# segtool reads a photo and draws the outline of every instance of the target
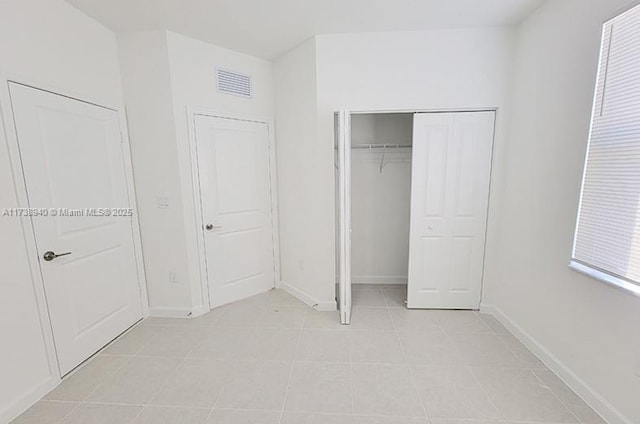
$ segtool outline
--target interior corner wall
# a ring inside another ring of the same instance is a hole
[[[207,293],[202,284],[206,276],[200,275],[198,240],[195,218],[197,206],[192,177],[190,140],[187,111],[191,107],[237,117],[272,120],[274,115],[274,86],[272,66],[270,62],[167,31],[145,31],[120,34],[118,40],[129,126],[141,229],[151,316],[183,316],[200,314],[208,311]],[[253,93],[250,99],[218,93],[216,85],[215,72],[218,67],[237,70],[251,76]],[[168,200],[168,208],[158,205]],[[173,282],[170,278],[170,272],[175,278]]]
[[[333,180],[333,138],[326,147],[317,139],[317,118],[316,39],[312,38],[301,44],[278,59],[275,64],[276,80],[277,138],[281,264],[283,285],[311,303],[316,303],[323,309],[335,309],[335,279],[333,234],[328,230],[333,227]],[[327,151],[332,157],[326,158]]]
[[[513,62],[514,30],[510,28],[488,29],[442,30],[402,32],[321,35],[316,37],[316,67],[317,125],[315,139],[303,132],[305,140],[313,140],[313,147],[298,146],[303,151],[297,155],[309,159],[301,166],[308,177],[303,180],[310,193],[306,198],[305,210],[313,210],[313,221],[299,222],[298,227],[305,226],[305,240],[312,240],[319,255],[308,259],[314,261],[304,265],[323,274],[321,283],[329,287],[334,283],[334,255],[334,231],[325,231],[334,227],[334,187],[332,183],[334,170],[333,141],[333,113],[340,109],[381,111],[398,110],[437,110],[487,108],[498,108],[493,163],[490,208],[487,241],[487,260],[493,256],[499,210],[493,199],[499,197],[502,187],[503,156],[506,149],[506,125],[508,121],[509,79]],[[300,278],[312,278],[311,272],[301,273]],[[314,128],[310,125],[306,125],[306,132]],[[282,78],[283,85],[289,80]]]
[[[640,423],[640,298],[570,270],[569,266],[591,115],[603,23],[631,4],[628,0],[555,0],[547,2],[518,29],[511,118],[504,187],[497,254],[489,265],[491,278],[486,282],[483,302],[493,306],[538,344],[562,367],[565,377],[574,375],[574,388],[612,424]]]
[[[17,81],[118,109],[123,101],[115,37],[113,33],[62,0],[21,0],[0,2],[0,77],[2,101],[2,117],[12,119],[6,89],[7,79]],[[0,422],[7,422],[20,413],[58,383],[58,375],[54,365],[49,362],[52,352],[47,350],[46,335],[50,330],[43,328],[35,294],[36,279],[32,278],[22,224],[20,218],[0,217],[0,232],[2,239],[0,246],[0,318]],[[5,121],[0,123],[0,208],[19,208],[9,155],[7,140],[10,125]]]
[[[179,170],[177,161],[176,128],[173,113],[167,37],[166,31],[148,31],[118,34],[119,54],[129,131],[133,167],[148,292],[150,314],[162,316],[187,316],[192,310],[186,243],[183,227],[182,197]],[[169,206],[159,208],[159,198]],[[176,281],[170,281],[170,273],[174,273]]]
[[[181,208],[183,217],[180,230],[186,240],[186,249],[188,274],[184,277],[190,286],[191,303],[195,313],[208,312],[207,290],[203,290],[202,281],[207,277],[200,275],[198,240],[196,221],[196,208],[200,207],[194,190],[191,157],[188,109],[195,108],[231,117],[268,121],[273,122],[275,111],[273,64],[269,61],[234,51],[172,32],[167,32],[167,39],[173,120],[175,124],[175,144],[177,156],[173,159],[179,170],[179,180],[181,195],[181,204],[175,206]],[[251,77],[252,85],[252,96],[248,98],[222,93],[216,89],[216,68],[221,68],[240,72]]]

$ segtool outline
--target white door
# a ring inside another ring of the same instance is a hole
[[[493,112],[465,112],[461,113],[419,113],[414,116],[410,237],[410,251],[408,285],[408,308],[463,309],[478,309],[480,302],[483,273],[485,239],[495,116]]]
[[[199,115],[195,115],[195,125],[198,167],[202,211],[207,275],[211,307],[227,304],[269,290],[275,286],[274,250],[270,186],[269,151],[269,136],[267,124],[256,122]]]
[[[49,216],[34,216],[32,220],[59,365],[63,375],[67,373],[141,318],[142,313],[133,240],[132,218],[130,214],[122,143],[118,115],[115,111],[47,92],[12,83],[10,90],[18,141],[30,208],[44,208]],[[106,216],[64,216],[86,214],[85,208],[110,208],[95,212]],[[64,255],[56,258],[53,254]]]
[[[334,119],[336,166],[336,201],[337,217],[336,228],[337,232],[336,237],[337,250],[336,269],[338,280],[338,299],[341,323],[349,325],[351,316],[351,117],[349,111],[336,112]]]

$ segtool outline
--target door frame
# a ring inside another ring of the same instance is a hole
[[[204,234],[204,225],[197,150],[197,140],[195,128],[195,116],[200,116],[263,124],[267,125],[269,158],[268,167],[270,176],[269,181],[273,255],[274,267],[274,288],[281,287],[279,232],[279,215],[278,206],[276,150],[274,132],[274,119],[229,112],[219,111],[204,107],[187,106],[187,121],[191,171],[191,187],[193,191],[193,203],[195,215],[195,227],[197,243],[197,257],[200,285],[205,313],[211,309],[209,280],[206,263],[206,250]]]
[[[338,278],[338,306],[341,325],[350,325],[352,310],[352,290],[353,286],[352,273],[352,239],[351,235],[352,223],[352,176],[353,172],[352,161],[352,126],[351,121],[352,113],[348,110],[341,110],[334,115],[338,120],[338,127],[340,131],[337,135],[338,177],[338,192],[335,197],[339,198],[339,209],[338,214],[339,220],[338,227],[339,251],[335,258],[340,257],[340,266]],[[344,306],[348,310],[343,310]]]
[[[351,115],[376,114],[406,114],[429,113],[448,113],[483,112],[494,112],[494,126],[492,139],[491,158],[489,177],[489,188],[485,234],[483,257],[481,285],[480,292],[480,301],[479,305],[482,305],[485,282],[486,260],[487,243],[490,218],[490,212],[492,205],[492,194],[495,165],[496,142],[499,130],[500,108],[493,106],[489,107],[473,107],[451,108],[432,108],[384,109],[357,109],[341,108],[337,111],[346,111]],[[336,231],[336,227],[340,224],[336,222],[334,225],[334,234]]]
[[[4,138],[7,148],[17,208],[29,208],[28,193],[20,152],[17,131],[13,117],[13,110],[10,93],[10,84],[13,83],[113,111],[117,113],[122,140],[121,146],[124,163],[127,194],[130,206],[134,211],[131,222],[136,269],[142,314],[142,318],[149,316],[149,307],[146,276],[142,252],[137,197],[134,183],[129,133],[125,105],[100,102],[90,96],[67,89],[49,81],[41,81],[12,74],[0,74],[0,139]],[[15,410],[22,410],[32,404],[58,385],[62,380],[63,376],[59,367],[47,302],[43,277],[41,271],[35,231],[32,218],[20,220],[21,229],[26,248],[30,275],[38,312],[51,378],[36,388],[15,407]]]

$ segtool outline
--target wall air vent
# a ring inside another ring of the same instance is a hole
[[[219,92],[229,94],[235,95],[247,98],[252,98],[252,85],[251,76],[234,71],[219,68],[216,70],[217,82],[217,88]]]

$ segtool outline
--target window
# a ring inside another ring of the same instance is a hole
[[[571,266],[572,268],[621,287],[640,295],[640,5],[605,23],[603,33],[599,68],[589,140]]]

